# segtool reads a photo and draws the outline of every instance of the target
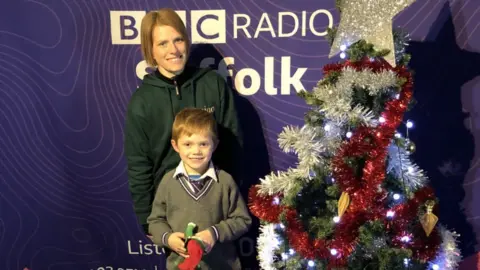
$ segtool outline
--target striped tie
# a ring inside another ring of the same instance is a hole
[[[194,188],[196,193],[202,190],[205,184],[205,178],[203,179],[197,179],[201,176],[190,176],[189,179],[191,181],[189,181]]]

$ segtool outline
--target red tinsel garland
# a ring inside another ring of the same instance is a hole
[[[436,226],[428,238],[423,229],[418,222],[416,225],[413,232],[407,233],[408,227],[417,217],[419,207],[423,205],[428,200],[435,200],[435,195],[433,191],[430,187],[424,187],[416,192],[413,198],[406,203],[397,205],[391,210],[395,212],[395,219],[391,222],[386,223],[388,231],[394,236],[393,244],[398,247],[403,247],[412,249],[414,257],[422,261],[427,261],[433,258],[436,254],[437,249],[441,242],[441,238]],[[400,238],[406,234],[412,234],[414,237],[408,243]],[[438,204],[433,208],[433,212],[438,212]]]
[[[402,87],[399,98],[387,102],[382,117],[386,120],[374,128],[359,126],[349,140],[344,142],[332,160],[333,176],[340,187],[341,191],[349,193],[351,200],[348,210],[341,218],[335,229],[333,240],[328,242],[321,239],[311,240],[298,218],[298,214],[295,209],[272,204],[273,196],[258,196],[258,187],[251,187],[249,194],[249,207],[253,214],[262,220],[272,223],[279,222],[279,215],[284,212],[286,216],[286,232],[290,246],[301,256],[309,259],[318,258],[329,258],[329,268],[346,265],[348,257],[355,247],[359,228],[369,220],[384,219],[389,233],[399,239],[406,234],[407,225],[416,219],[418,208],[427,200],[436,198],[430,188],[424,188],[417,191],[411,200],[392,209],[384,209],[384,203],[388,193],[384,189],[378,189],[385,179],[387,148],[403,117],[412,96],[412,76],[404,66],[393,68],[385,61],[371,61],[367,58],[361,61],[326,65],[323,70],[326,75],[334,70],[339,72],[346,67],[351,67],[359,71],[367,69],[377,72],[384,70],[390,70],[396,73],[398,77],[403,78],[407,81]],[[426,261],[433,258],[440,243],[440,237],[435,229],[428,238],[421,229],[410,233],[414,233],[413,242],[405,243],[400,240],[394,242],[395,246],[404,247],[408,245],[413,250],[415,258]],[[353,169],[345,162],[347,158],[365,158],[365,163],[362,178],[356,178]],[[388,210],[393,211],[396,216],[392,221],[385,217]],[[335,255],[330,254],[331,249],[338,251]]]

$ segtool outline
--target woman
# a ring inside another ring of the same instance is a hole
[[[171,146],[171,129],[176,113],[184,108],[191,107],[201,108],[213,113],[215,118],[219,125],[220,137],[220,144],[214,159],[217,165],[233,175],[238,176],[239,167],[233,165],[233,157],[240,158],[238,149],[241,144],[237,115],[232,91],[226,84],[225,80],[211,69],[200,69],[186,65],[189,55],[191,45],[183,22],[174,10],[165,8],[147,13],[141,23],[141,48],[143,56],[149,65],[158,67],[155,72],[144,77],[141,85],[132,96],[128,105],[125,132],[125,152],[127,157],[129,186],[138,220],[147,234],[147,218],[151,211],[151,206],[155,192],[160,180],[166,172],[176,167],[180,161]]]

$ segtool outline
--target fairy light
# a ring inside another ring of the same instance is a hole
[[[274,197],[273,202],[273,204],[278,205],[280,203],[280,199],[278,197]]]
[[[406,126],[408,129],[413,128],[413,122],[409,120],[408,120],[406,124]]]
[[[401,239],[402,242],[410,242],[410,240],[411,240],[409,236],[403,236]]]

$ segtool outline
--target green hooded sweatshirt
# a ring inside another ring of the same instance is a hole
[[[188,107],[202,108],[213,113],[218,125],[219,136],[220,142],[213,156],[214,163],[220,168],[239,178],[240,167],[233,163],[234,158],[241,159],[241,139],[233,93],[223,78],[210,68],[201,69],[187,66],[182,74],[172,80],[163,76],[157,71],[144,77],[142,84],[133,94],[128,105],[127,111],[125,133],[125,151],[128,167],[128,181],[136,215],[144,230],[148,231],[147,218],[150,214],[153,200],[159,183],[165,173],[175,168],[181,160],[171,145],[171,137],[172,127],[175,115],[181,110]]]

